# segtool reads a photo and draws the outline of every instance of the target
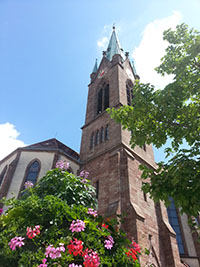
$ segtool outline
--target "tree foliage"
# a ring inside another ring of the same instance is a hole
[[[95,188],[91,185],[87,179],[76,176],[66,171],[57,168],[50,171],[32,188],[26,189],[19,200],[14,199],[4,200],[5,205],[11,206],[5,214],[0,216],[0,265],[5,267],[8,266],[28,267],[45,266],[91,266],[95,267],[102,266],[123,266],[127,267],[132,266],[140,266],[137,257],[139,251],[138,247],[134,247],[129,240],[125,238],[125,234],[120,229],[120,221],[116,218],[106,220],[98,214],[94,209],[97,205],[97,201],[95,195]],[[23,238],[21,246],[17,245],[15,249],[11,250],[10,240]],[[78,219],[83,226],[78,227],[72,232]],[[92,264],[86,263],[86,259],[93,261],[96,258],[96,263]],[[48,256],[48,252],[53,248],[54,252]],[[38,229],[39,227],[39,231],[33,230]]]
[[[150,177],[150,183],[146,182],[143,186],[143,190],[150,193],[150,195],[155,201],[162,200],[168,205],[169,203],[169,196],[173,198],[176,206],[189,215],[197,216],[197,214],[200,210],[200,163],[199,159],[200,139],[200,33],[194,29],[189,30],[186,24],[182,24],[177,26],[175,31],[170,29],[164,32],[164,38],[169,44],[166,50],[166,54],[161,60],[161,65],[155,70],[162,75],[171,74],[174,80],[161,90],[155,90],[155,86],[148,84],[144,84],[137,81],[134,87],[134,97],[132,102],[132,106],[124,106],[116,110],[117,109],[110,109],[111,117],[122,124],[124,129],[131,131],[131,142],[132,147],[137,145],[152,144],[158,148],[166,144],[167,140],[171,139],[171,145],[165,150],[166,157],[171,156],[167,163],[159,162],[156,170],[141,166],[143,171],[142,178],[146,179]],[[184,149],[180,146],[186,141],[188,148]]]

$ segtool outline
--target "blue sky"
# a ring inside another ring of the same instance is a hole
[[[169,81],[171,77],[161,78],[152,70],[159,64],[159,58],[163,55],[166,45],[161,39],[163,30],[184,22],[200,31],[199,11],[200,5],[200,0],[167,0],[143,0],[139,1],[127,0],[106,0],[98,1],[81,0],[0,0],[0,96],[1,101],[0,108],[0,154],[1,158],[17,147],[34,143],[54,137],[79,152],[81,137],[81,127],[84,123],[89,79],[96,57],[100,63],[102,52],[106,47],[111,31],[113,23],[115,23],[118,36],[123,49],[130,52],[130,57],[134,57],[137,71],[143,81],[152,83],[161,88]],[[161,160],[162,152],[156,151],[156,161]]]

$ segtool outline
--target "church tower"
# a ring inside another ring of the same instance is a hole
[[[83,168],[90,172],[90,176],[93,184],[97,188],[98,206],[99,213],[109,217],[119,214],[125,215],[125,221],[123,227],[129,237],[133,237],[138,242],[142,248],[150,249],[150,256],[145,255],[140,257],[141,266],[161,266],[165,267],[182,266],[179,255],[175,234],[169,223],[166,209],[162,203],[156,204],[141,189],[142,184],[141,175],[139,168],[140,163],[145,164],[150,168],[156,168],[152,147],[151,145],[146,145],[142,148],[138,147],[132,149],[129,144],[130,138],[130,133],[122,129],[121,125],[112,120],[106,110],[109,106],[117,108],[123,105],[131,105],[131,101],[134,96],[133,86],[135,79],[139,78],[133,65],[129,59],[128,53],[124,53],[117,37],[115,27],[113,29],[107,50],[103,52],[103,57],[98,68],[96,61],[91,77],[91,81],[89,86],[85,124],[82,128],[82,137],[80,155],[81,164]]]

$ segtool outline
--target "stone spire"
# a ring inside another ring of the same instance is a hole
[[[98,68],[97,59],[96,59],[94,67],[92,73],[97,73]]]
[[[113,26],[113,30],[111,36],[108,46],[107,50],[106,51],[106,55],[107,59],[111,61],[113,56],[116,54],[122,55],[120,56],[124,59],[125,59],[124,52],[123,54],[123,49],[121,47],[115,30],[115,26]]]

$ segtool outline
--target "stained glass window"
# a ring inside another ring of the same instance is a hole
[[[185,254],[183,242],[183,240],[179,223],[177,211],[172,198],[170,198],[171,204],[167,209],[167,210],[169,221],[176,234],[176,238],[178,246],[179,252],[181,254]]]
[[[40,165],[38,161],[36,159],[28,168],[27,174],[26,177],[25,182],[30,181],[34,184],[36,183],[40,168]]]

